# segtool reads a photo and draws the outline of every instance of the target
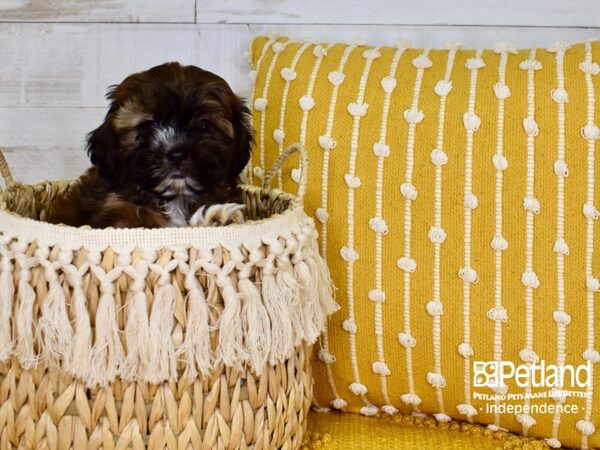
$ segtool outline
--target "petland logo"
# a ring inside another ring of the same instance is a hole
[[[546,365],[544,359],[538,363],[523,364],[517,365],[510,361],[473,361],[473,387],[485,387],[496,389],[507,385],[507,380],[513,380],[519,388],[530,386],[536,388],[587,388],[591,382],[591,362],[577,366],[567,365]]]

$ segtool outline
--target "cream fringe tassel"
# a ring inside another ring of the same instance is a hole
[[[148,349],[149,361],[146,378],[150,383],[157,384],[165,380],[175,380],[177,373],[176,369],[175,348],[171,335],[174,323],[175,301],[175,288],[170,284],[160,285],[155,294],[149,324],[149,334]]]
[[[15,325],[17,334],[16,355],[24,369],[30,369],[36,366],[39,359],[34,350],[33,317],[34,304],[36,299],[35,291],[30,284],[31,274],[29,270],[22,270],[18,287],[18,292],[19,306],[16,315],[16,321]]]
[[[315,301],[306,302],[308,295],[314,295],[314,292],[318,292],[315,288],[318,275],[316,273],[315,267],[304,261],[301,261],[295,264],[294,269],[297,277],[300,281],[301,290],[304,291],[297,297],[303,300],[299,307],[301,314],[301,319],[306,325],[305,333],[308,341],[317,339],[321,332],[318,325],[326,319],[320,304]]]
[[[204,292],[196,278],[195,274],[199,267],[198,265],[190,270],[186,275],[185,282],[185,287],[188,291],[187,306],[187,321],[184,341],[178,352],[178,356],[184,354],[186,362],[186,373],[189,379],[195,379],[200,372],[203,376],[208,376],[214,363],[215,357],[211,350],[210,333],[212,330],[209,324],[209,310]]]
[[[278,285],[276,279],[272,265],[272,261],[268,261],[266,266],[262,272],[262,299],[271,321],[272,346],[269,360],[272,366],[287,359],[293,350],[293,331],[291,317],[291,308],[293,293],[288,286],[282,285]]]
[[[301,300],[301,291],[300,284],[295,276],[293,267],[287,258],[278,260],[279,269],[275,277],[278,288],[281,292],[284,292],[291,296],[288,303],[291,308],[291,313],[290,318],[292,325],[293,340],[294,346],[300,345],[301,342],[308,340],[306,336],[309,330],[304,328],[304,325],[311,326],[310,321],[305,323],[303,320]]]
[[[272,334],[271,321],[266,308],[261,299],[261,295],[255,284],[246,277],[243,277],[240,273],[240,279],[238,283],[239,292],[242,303],[241,315],[242,321],[242,330],[246,338],[246,347],[250,356],[250,365],[254,368],[256,372],[260,372],[266,364],[272,347]]]
[[[88,371],[90,363],[92,338],[92,333],[89,314],[87,308],[87,303],[80,278],[73,277],[72,281],[73,287],[73,302],[75,331],[71,355],[70,368],[69,372],[81,379],[86,379],[88,376]]]
[[[69,362],[73,340],[73,334],[69,318],[67,313],[65,293],[56,273],[55,263],[49,263],[46,267],[45,275],[49,285],[49,291],[41,306],[41,315],[38,325],[37,331],[43,338],[42,354],[47,363],[52,367],[58,366],[62,358],[66,367],[69,367]]]
[[[100,287],[101,295],[99,301],[95,324],[96,338],[91,353],[90,369],[87,379],[90,385],[106,386],[120,375],[124,367],[125,357],[119,334],[114,294],[116,287],[112,284],[121,272],[115,269],[107,275],[100,267],[94,267],[93,272],[100,281]]]
[[[123,375],[126,380],[133,381],[144,376],[148,367],[149,357],[145,350],[150,338],[147,308],[147,299],[142,287],[142,290],[135,293],[128,304],[128,318],[125,329],[125,333],[127,349],[127,353]]]
[[[0,263],[0,362],[4,362],[8,360],[13,350],[13,343],[11,333],[11,320],[14,291],[14,286],[12,273],[13,267],[10,254],[6,251],[2,256]]]
[[[218,274],[216,282],[224,302],[224,308],[220,319],[218,349],[217,359],[226,366],[238,369],[242,368],[243,364],[248,360],[249,356],[243,345],[243,337],[240,299],[238,293],[234,287],[231,279],[224,274]]]
[[[277,364],[291,357],[298,346],[304,343],[314,343],[326,325],[326,317],[337,310],[328,269],[309,240],[309,234],[298,239],[298,235],[273,237],[252,248],[226,249],[199,249],[189,266],[187,252],[173,252],[170,260],[163,254],[159,263],[154,252],[145,253],[137,263],[131,264],[131,255],[121,253],[108,259],[99,252],[86,254],[86,260],[77,268],[72,262],[76,252],[61,252],[59,248],[38,247],[33,257],[27,256],[29,247],[16,241],[0,243],[0,362],[15,356],[24,368],[32,369],[42,360],[52,366],[58,366],[91,386],[105,386],[119,378],[129,381],[139,380],[156,384],[185,376],[194,380],[198,375],[207,376],[220,364],[237,369],[250,369],[259,376],[269,364]],[[89,295],[95,296],[98,291],[99,296],[92,315]],[[117,263],[112,270],[104,271],[103,264]]]

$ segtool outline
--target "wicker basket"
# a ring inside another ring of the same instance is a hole
[[[0,195],[0,448],[63,449],[247,449],[297,449],[301,443],[312,395],[310,349],[324,327],[327,316],[336,310],[327,268],[317,251],[314,223],[303,211],[308,165],[306,151],[296,144],[285,151],[266,177],[264,187],[243,186],[251,221],[243,225],[176,229],[80,229],[41,222],[45,209],[54,198],[67,192],[75,182],[53,181],[27,186],[14,181],[0,152],[0,169],[7,187]],[[300,150],[302,173],[297,196],[268,188],[269,180],[293,151]]]

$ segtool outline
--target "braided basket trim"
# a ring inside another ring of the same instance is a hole
[[[146,249],[196,247],[214,248],[220,245],[228,248],[244,245],[252,246],[259,245],[268,237],[287,235],[293,231],[298,231],[300,225],[308,219],[302,208],[295,207],[261,220],[251,221],[244,224],[234,224],[224,227],[204,227],[141,229],[87,229],[47,223],[20,216],[5,210],[0,210],[0,233],[27,243],[35,241],[42,245],[49,246],[59,245],[63,248],[73,250],[82,248],[98,251],[105,251],[109,247],[118,252],[129,252],[138,247]],[[282,192],[281,196],[293,197]]]

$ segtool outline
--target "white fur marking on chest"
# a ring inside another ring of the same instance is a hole
[[[169,218],[169,226],[176,227],[180,227],[187,226],[187,209],[183,197],[177,197],[171,201],[166,204],[164,209],[165,213]]]

